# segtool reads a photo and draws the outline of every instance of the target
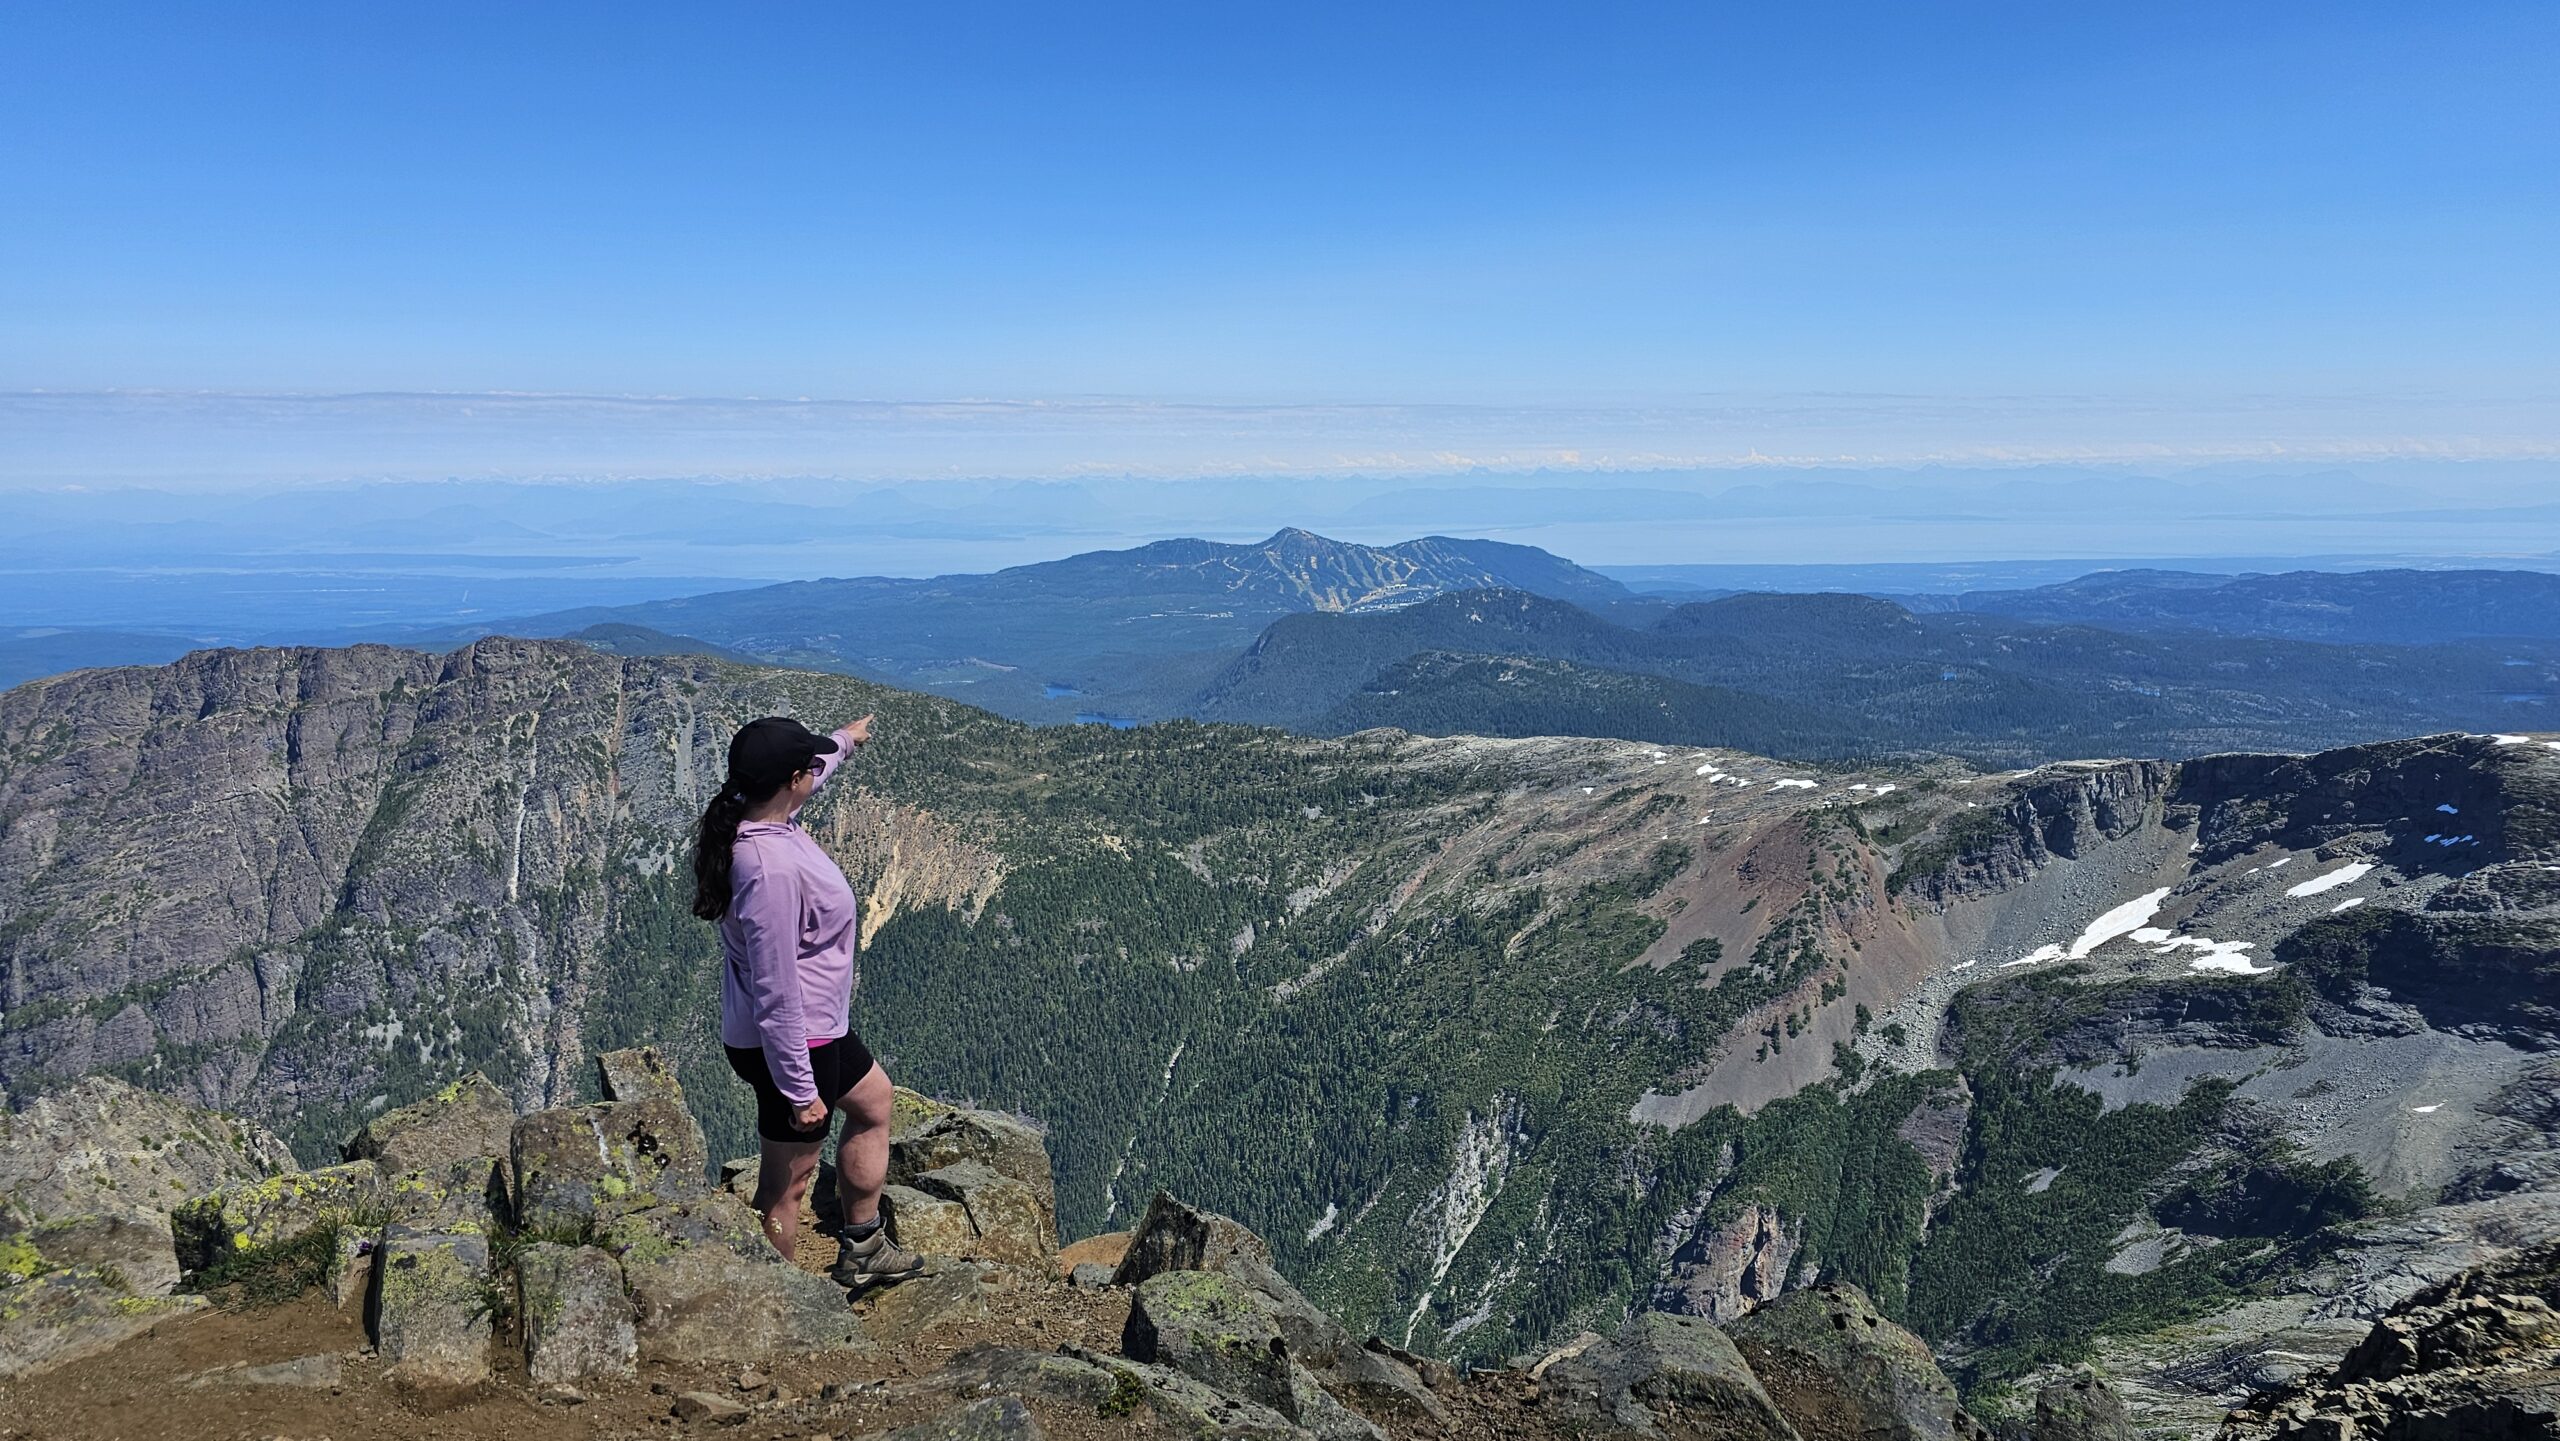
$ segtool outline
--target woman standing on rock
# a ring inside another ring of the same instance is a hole
[[[868,715],[824,737],[787,717],[764,717],[742,726],[728,746],[728,776],[701,819],[694,859],[696,916],[718,922],[724,954],[721,1035],[733,1070],[755,1090],[762,1152],[755,1204],[769,1239],[785,1258],[795,1254],[799,1214],[834,1112],[844,1111],[847,1123],[837,1153],[836,1189],[844,1225],[834,1277],[849,1288],[894,1281],[919,1272],[923,1260],[890,1240],[879,1215],[892,1105],[892,1083],[848,1023],[855,973],[856,899],[840,868],[797,823],[797,814],[848,753],[868,742],[873,717]]]

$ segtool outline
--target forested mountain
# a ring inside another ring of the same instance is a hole
[[[913,579],[878,577],[814,580],[639,604],[568,611],[503,622],[505,633],[552,637],[603,623],[634,626],[694,637],[778,663],[832,670],[955,696],[1021,719],[1059,722],[1090,713],[1153,718],[1165,715],[1275,618],[1307,612],[1356,613],[1394,607],[1447,592],[1502,586],[1602,607],[1631,599],[1619,584],[1533,547],[1434,536],[1381,548],[1341,542],[1289,528],[1255,545],[1176,539],[1120,551],[1100,551],[983,574]],[[459,644],[480,630],[416,636],[425,645]]]
[[[1713,700],[1626,678],[1637,674],[1756,698],[1765,716],[1782,702],[1806,727],[1801,735],[1753,730],[1773,753],[1810,757],[1938,751],[2009,765],[2091,754],[2189,754],[2244,747],[2318,747],[2448,727],[2534,728],[2560,719],[2560,644],[2353,646],[2235,636],[2119,632],[1967,614],[1915,615],[1891,601],[1844,594],[1748,594],[1678,607],[1646,630],[1617,625],[1564,602],[1517,592],[1474,592],[1374,615],[1297,615],[1277,622],[1184,708],[1202,718],[1332,730],[1372,721],[1432,732],[1537,733],[1512,726],[1579,707],[1575,731],[1679,743],[1706,741],[1737,698]],[[1492,693],[1479,673],[1398,664],[1427,653],[1570,662],[1571,669],[1519,667]],[[1627,673],[1595,687],[1592,672]]]
[[[2123,630],[2192,630],[2344,643],[2413,645],[2466,640],[2560,640],[2560,575],[2537,571],[2458,570],[2303,571],[2230,577],[2152,569],[2094,573],[2068,582],[2022,590],[1974,591],[1951,597],[1910,597],[1913,608],[1959,610],[2048,623],[2077,623]]]
[[[2270,1365],[2243,1335],[2315,1356],[2422,1279],[2560,1226],[2560,1154],[2550,1150],[2560,898],[2560,744],[2451,735],[2321,754],[2073,764],[1989,777],[1946,761],[1834,770],[1599,739],[1306,738],[1212,725],[1030,728],[946,701],[830,675],[492,638],[440,658],[386,647],[203,652],[162,668],[87,672],[0,695],[0,1081],[17,1103],[99,1072],[262,1118],[318,1159],[367,1116],[483,1068],[524,1108],[576,1097],[588,1053],[639,1038],[671,1044],[717,1153],[748,1148],[745,1096],[718,1058],[714,933],[685,912],[687,834],[737,722],[776,711],[827,724],[877,710],[881,734],[805,817],[866,896],[858,1025],[903,1083],[1028,1114],[1046,1124],[1068,1233],[1117,1226],[1159,1184],[1246,1219],[1274,1242],[1283,1268],[1361,1327],[1432,1354],[1501,1355],[1654,1305],[1725,1319],[1812,1278],[1858,1281],[1977,1387],[2092,1355],[2166,1409],[2218,1410]]]

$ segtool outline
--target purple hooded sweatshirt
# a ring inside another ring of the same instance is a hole
[[[786,823],[747,821],[738,826],[733,852],[731,905],[719,923],[724,958],[721,1035],[725,1045],[762,1049],[770,1072],[782,1093],[797,1105],[819,1099],[807,1051],[849,1032],[849,1002],[856,980],[856,899],[840,868],[798,824],[796,808]],[[845,729],[833,733],[839,750],[818,756],[821,786],[834,775],[853,748]]]

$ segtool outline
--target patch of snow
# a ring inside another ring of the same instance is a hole
[[[2526,735],[2501,733],[2491,736],[2494,745],[2505,746],[2525,743],[2530,739]]]
[[[2366,901],[2366,897],[2356,896],[2341,901],[2331,908],[2331,914],[2342,912],[2359,906]]]
[[[1886,783],[1877,785],[1873,789],[1873,795],[1880,796],[1891,793],[1899,788],[1897,784]]]
[[[1811,780],[1794,778],[1782,778],[1772,782],[1770,789],[1777,790],[1794,788],[1815,789],[1817,783]]]
[[[2172,888],[2162,887],[2113,908],[2092,921],[2070,948],[2069,958],[2083,959],[2108,941],[2127,935],[2147,925]]]
[[[1581,788],[1583,794],[1590,795],[1595,793],[1595,787],[1589,786],[1585,786]]]
[[[2412,1113],[2421,1115],[2432,1114],[2438,1111],[2443,1103],[2432,1103],[2427,1105],[2409,1107]]]
[[[1722,774],[1717,766],[1710,762],[1697,767],[1693,774],[1713,777]]]
[[[2039,947],[2022,957],[2002,963],[2002,968],[2036,964],[2061,959],[2065,956],[2065,949],[2056,943]]]
[[[2292,897],[2304,897],[2319,894],[2351,883],[2361,878],[2373,869],[2372,862],[2353,862],[2333,871],[2290,887],[2286,894]]]
[[[2291,864],[2295,857],[2288,856],[2268,864],[2265,869],[2271,871],[2280,869],[2287,865]]]

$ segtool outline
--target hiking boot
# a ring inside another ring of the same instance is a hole
[[[924,1257],[898,1246],[884,1224],[868,1238],[860,1241],[839,1238],[839,1250],[830,1274],[837,1283],[855,1291],[894,1283],[920,1273],[924,1266]]]

